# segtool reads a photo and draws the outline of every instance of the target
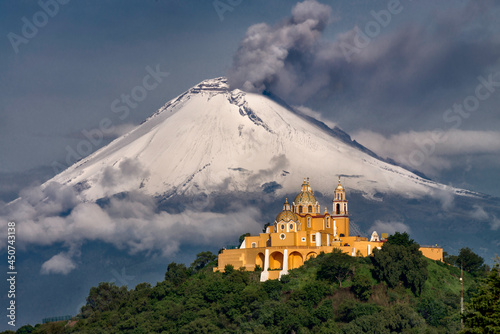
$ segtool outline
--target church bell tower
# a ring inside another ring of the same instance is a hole
[[[347,201],[345,197],[345,190],[342,186],[341,184],[340,177],[339,178],[338,185],[336,189],[334,194],[333,205],[332,216],[348,216],[348,205]]]

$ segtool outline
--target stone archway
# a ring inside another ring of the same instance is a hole
[[[307,260],[311,259],[309,258],[314,258],[318,255],[317,254],[316,252],[311,252],[307,254],[306,259]]]
[[[269,269],[282,269],[283,267],[283,254],[280,252],[274,252],[270,255],[269,260]]]
[[[261,269],[264,269],[264,265],[265,257],[263,253],[258,253],[257,257],[256,255],[255,264],[256,266],[259,265]]]
[[[302,255],[298,252],[293,252],[289,255],[289,259],[288,263],[289,269],[294,269],[299,267],[303,265],[303,259]]]

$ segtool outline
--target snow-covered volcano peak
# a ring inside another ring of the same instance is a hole
[[[277,193],[293,193],[304,176],[309,176],[318,181],[314,188],[325,194],[332,193],[338,175],[343,175],[347,188],[365,193],[369,197],[379,193],[395,193],[410,197],[416,197],[440,191],[446,187],[418,176],[402,168],[380,160],[376,155],[360,145],[351,141],[350,137],[339,129],[331,129],[321,122],[297,113],[285,104],[265,95],[245,92],[238,90],[229,90],[226,78],[221,77],[203,81],[169,102],[135,129],[67,169],[52,179],[61,183],[75,185],[86,199],[94,200],[122,192],[138,190],[150,195],[164,195],[243,191],[264,191],[270,184]]]
[[[228,79],[225,77],[217,77],[219,78],[207,79],[201,82],[189,90],[193,92],[196,91],[206,90],[204,91],[228,91],[229,89]]]

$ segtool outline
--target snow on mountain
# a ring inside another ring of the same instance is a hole
[[[139,189],[147,195],[161,196],[177,194],[190,195],[202,192],[260,191],[267,185],[274,185],[278,194],[295,193],[304,176],[311,176],[314,189],[326,194],[332,193],[339,175],[343,177],[343,183],[348,189],[360,191],[368,198],[373,198],[378,193],[392,193],[411,198],[429,195],[445,190],[458,194],[473,195],[467,191],[451,188],[423,178],[407,170],[384,161],[362,146],[352,141],[348,135],[338,128],[331,129],[324,124],[300,113],[277,99],[268,96],[229,89],[226,78],[222,77],[204,81],[169,102],[136,128],[75,164],[46,183],[53,181],[77,187],[85,199],[91,201],[118,193]]]

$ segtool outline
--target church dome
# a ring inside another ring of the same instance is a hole
[[[297,215],[291,211],[287,210],[282,210],[284,211],[280,212],[276,218],[276,222],[279,222],[283,220],[285,222],[293,221],[297,221],[298,219]]]
[[[297,205],[314,205],[318,202],[317,201],[315,197],[311,191],[302,191],[295,197],[294,204]]]

